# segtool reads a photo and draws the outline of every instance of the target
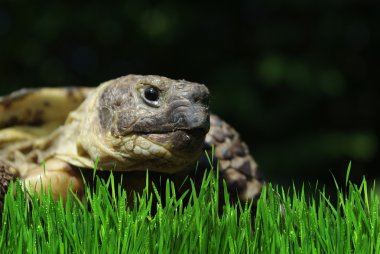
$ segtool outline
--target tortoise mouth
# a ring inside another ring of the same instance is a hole
[[[136,134],[145,135],[150,135],[154,134],[158,135],[163,134],[167,134],[179,132],[185,132],[189,134],[190,135],[198,136],[199,135],[205,135],[208,133],[209,129],[209,125],[205,126],[202,126],[191,128],[182,127],[170,129],[164,128],[159,128],[149,131],[138,131],[134,130],[133,132]]]
[[[193,128],[191,129],[179,129],[171,131],[165,132],[145,133],[141,136],[158,145],[162,146],[167,149],[171,152],[175,154],[181,154],[185,155],[192,154],[197,154],[201,149],[204,142],[204,138],[208,131],[204,128]]]

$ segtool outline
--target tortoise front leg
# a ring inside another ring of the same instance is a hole
[[[219,163],[220,176],[225,180],[232,199],[237,196],[239,200],[244,201],[257,200],[261,193],[264,182],[263,178],[258,169],[258,166],[250,154],[248,147],[240,138],[240,136],[237,131],[221,119],[215,115],[211,115],[210,120],[210,130],[205,139],[205,148],[209,155],[211,155],[211,149],[214,145],[214,163]]]
[[[40,195],[42,191],[47,191],[51,188],[53,199],[58,200],[61,196],[64,202],[66,201],[70,189],[80,197],[78,198],[82,198],[84,191],[84,185],[82,177],[78,171],[72,166],[65,162],[61,160],[53,158],[46,161],[45,166],[39,166],[31,170],[26,177],[20,179],[22,183],[26,188],[29,193],[36,193]]]

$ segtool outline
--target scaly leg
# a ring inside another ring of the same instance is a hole
[[[81,174],[67,163],[61,160],[57,159],[50,159],[46,161],[44,167],[40,166],[30,171],[28,175],[20,180],[24,184],[26,188],[29,193],[33,193],[36,192],[39,196],[42,191],[47,191],[51,188],[53,198],[57,200],[62,197],[63,201],[66,201],[70,189],[80,197],[78,198],[82,198],[84,191],[84,185]]]
[[[226,181],[227,187],[231,195],[231,199],[233,199],[237,196],[241,201],[257,200],[260,196],[264,180],[258,169],[258,166],[250,154],[248,147],[240,138],[240,136],[234,128],[215,115],[211,115],[210,120],[211,125],[210,130],[205,139],[205,149],[207,150],[209,155],[211,155],[211,149],[214,145],[214,162],[219,164],[220,176]],[[203,164],[207,165],[207,161]]]

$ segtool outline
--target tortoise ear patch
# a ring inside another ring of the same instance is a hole
[[[103,107],[99,109],[99,119],[102,129],[107,129],[112,123],[112,116],[113,116],[109,108]]]
[[[133,116],[135,113],[136,107],[136,103],[135,98],[133,94],[133,90],[128,84],[118,83],[114,84],[116,85],[111,85],[104,90],[99,100],[99,109],[98,114],[101,127],[106,131],[111,131],[112,135],[117,135],[125,132],[125,128],[129,127],[129,126],[134,120]]]

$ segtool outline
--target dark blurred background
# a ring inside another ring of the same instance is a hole
[[[375,1],[333,0],[311,3],[307,1],[245,0],[222,2],[190,1],[186,3],[178,1],[146,1],[142,0],[93,2],[87,1],[52,1],[0,0],[0,93],[4,94],[23,87],[82,85],[96,85],[103,81],[131,73],[142,74],[156,74],[203,83],[210,88],[212,95],[212,110],[236,127],[248,144],[268,180],[286,185],[301,181],[331,184],[334,176],[342,183],[345,177],[347,165],[352,160],[351,178],[358,182],[364,175],[373,179],[378,173],[380,162],[379,144],[380,128],[378,118],[380,108],[378,104],[379,86],[380,5]]]

